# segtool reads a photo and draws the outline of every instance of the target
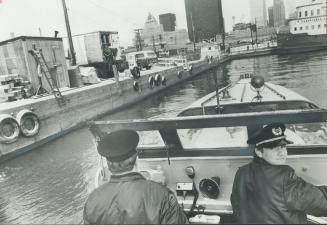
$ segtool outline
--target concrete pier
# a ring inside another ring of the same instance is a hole
[[[33,111],[39,118],[41,127],[39,133],[32,137],[19,136],[18,140],[13,143],[9,144],[0,143],[0,161],[7,160],[57,138],[79,127],[84,126],[86,121],[94,119],[108,113],[113,112],[122,108],[136,103],[167,88],[191,78],[209,69],[216,67],[225,62],[230,61],[229,56],[221,59],[216,58],[209,62],[201,60],[188,63],[192,70],[184,70],[182,66],[178,67],[155,68],[149,71],[142,71],[140,79],[135,79],[128,77],[119,77],[118,86],[114,79],[110,79],[97,84],[68,90],[61,93],[68,100],[66,105],[60,107],[57,103],[56,99],[51,95],[34,99],[26,99],[14,102],[9,102],[1,105],[0,114],[9,114],[15,117],[21,110],[27,109]],[[150,88],[148,81],[150,76],[154,76],[158,74],[165,77],[167,81],[166,86],[161,85]],[[138,82],[140,90],[135,92],[133,85],[134,81]]]

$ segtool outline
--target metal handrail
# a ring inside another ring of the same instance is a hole
[[[217,92],[216,95],[212,96],[203,102],[201,104],[203,115],[205,115],[205,110],[204,105],[208,103],[210,101],[215,97],[219,98],[219,97],[218,95],[224,91],[225,91],[231,87],[233,85],[231,84],[230,84],[225,87],[218,90],[218,94]],[[219,105],[218,106],[219,108]]]

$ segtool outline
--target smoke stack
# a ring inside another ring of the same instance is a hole
[[[54,37],[57,38],[59,31],[54,31],[55,33]]]

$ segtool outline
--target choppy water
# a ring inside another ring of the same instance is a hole
[[[80,223],[82,219],[82,213],[83,205],[89,192],[93,187],[94,175],[96,171],[98,159],[91,135],[87,128],[83,128],[10,161],[0,165],[0,223],[31,224],[59,224]],[[236,81],[240,74],[251,72],[258,75],[262,75],[266,80],[289,88],[312,100],[321,106],[327,108],[327,100],[325,96],[327,92],[327,51],[306,54],[286,56],[272,56],[234,61],[214,71],[210,71],[180,85],[168,89],[159,94],[118,113],[106,116],[102,119],[127,119],[169,116],[174,115],[195,100],[215,90],[215,83],[213,77],[217,75],[219,85],[223,87],[229,80]]]

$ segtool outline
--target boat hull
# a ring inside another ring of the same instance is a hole
[[[274,50],[278,54],[289,54],[300,53],[304,52],[317,51],[327,49],[327,35],[325,34],[318,35],[296,34],[278,34],[277,37],[277,45],[278,47]]]

